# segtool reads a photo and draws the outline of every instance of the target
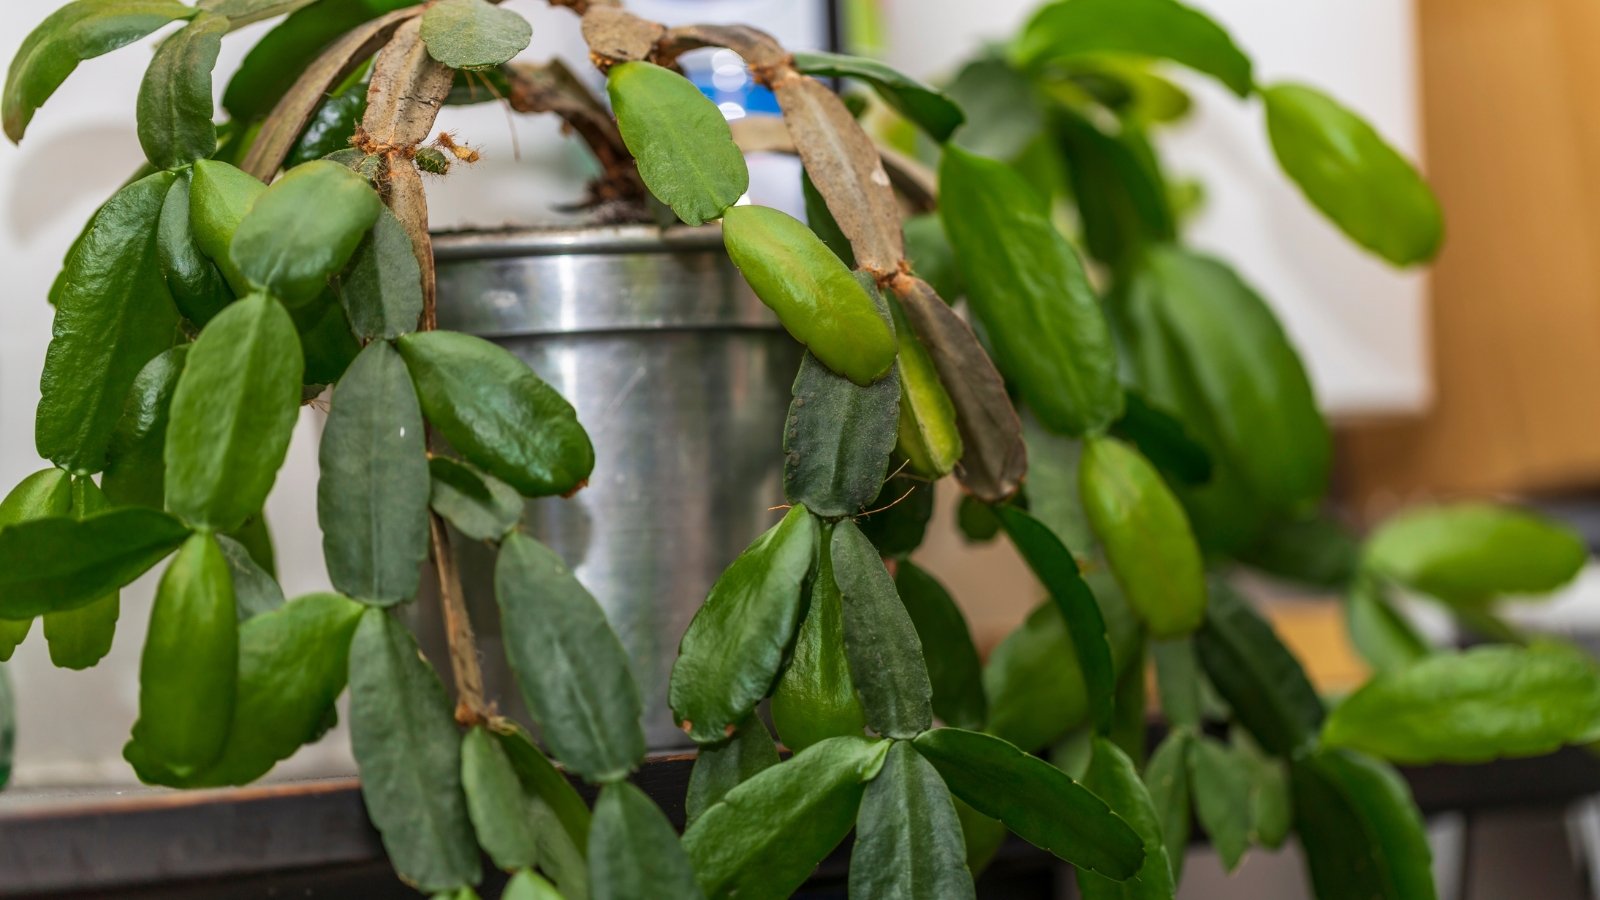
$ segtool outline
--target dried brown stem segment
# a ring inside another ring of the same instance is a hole
[[[420,19],[411,19],[399,26],[375,60],[368,93],[368,107],[357,139],[364,151],[386,157],[386,176],[381,186],[384,198],[406,230],[421,269],[424,294],[424,329],[432,329],[436,321],[434,264],[429,233],[427,200],[420,175],[412,161],[417,146],[426,140],[454,81],[454,71],[431,58],[420,34]]]
[[[572,10],[582,16],[594,8],[612,8],[620,5],[622,0],[546,0],[553,7],[564,7]]]
[[[1008,395],[1002,378],[970,327],[926,282],[902,272],[888,281],[919,340],[926,347],[956,410],[957,424],[965,449],[956,471],[957,478],[973,495],[986,502],[998,502],[1016,493],[1026,475],[1027,455],[1020,419]]]
[[[430,513],[430,528],[434,560],[439,582],[441,606],[458,702],[455,714],[458,724],[469,726],[488,723],[495,715],[495,711],[485,700],[484,684],[474,631],[467,611],[446,526],[437,514]]]
[[[368,153],[400,152],[409,156],[428,136],[454,82],[455,71],[432,58],[421,36],[421,21],[419,17],[403,23],[378,55],[374,63],[368,94],[368,106],[363,119],[361,140]]]
[[[417,19],[422,10],[418,7],[396,11],[359,26],[331,45],[300,77],[281,99],[265,121],[259,134],[240,168],[263,181],[269,181],[282,166],[293,146],[330,91],[388,42],[402,24]]]
[[[667,29],[657,42],[654,61],[665,66],[672,66],[683,53],[707,47],[721,47],[729,49],[741,56],[760,79],[767,80],[776,75],[780,69],[787,69],[791,60],[790,54],[774,37],[758,29],[743,25],[685,25]]]
[[[901,217],[891,181],[880,160],[879,151],[836,94],[816,80],[787,70],[772,83],[784,118],[806,170],[853,249],[859,266],[883,280],[899,271],[904,252]]]
[[[894,188],[915,213],[933,212],[937,207],[937,176],[930,168],[907,156],[881,146],[878,150],[881,162]],[[746,153],[799,154],[792,136],[782,120],[768,116],[742,118],[729,123],[735,143]]]
[[[595,6],[584,13],[581,25],[583,37],[597,63],[603,67],[620,63],[647,59],[653,55],[657,42],[667,30],[661,25],[616,8]]]
[[[391,155],[384,187],[384,199],[404,228],[412,243],[414,253],[421,269],[424,298],[422,330],[433,330],[437,324],[436,301],[436,275],[429,228],[429,215],[426,194],[420,173],[412,161],[399,154]]]
[[[879,147],[880,158],[894,188],[916,214],[936,212],[938,205],[938,177],[934,170],[913,158],[886,147]]]
[[[368,93],[368,107],[356,140],[363,151],[384,157],[387,169],[380,185],[385,200],[407,233],[421,270],[424,305],[421,327],[426,331],[437,327],[436,278],[429,228],[426,192],[413,159],[417,147],[430,135],[439,112],[453,85],[455,72],[432,58],[420,36],[420,18],[401,23],[375,60]],[[430,513],[431,551],[439,582],[439,596],[458,701],[455,718],[464,726],[488,723],[495,711],[486,703],[477,646],[445,524],[437,514]]]
[[[508,100],[513,110],[523,113],[554,113],[584,141],[601,165],[605,174],[599,190],[600,199],[637,199],[645,196],[645,188],[638,175],[637,168],[610,113],[566,65],[557,59],[542,65],[522,64],[507,66],[505,70],[511,90]]]

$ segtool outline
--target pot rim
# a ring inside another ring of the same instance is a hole
[[[498,229],[474,229],[440,232],[432,234],[433,251],[436,261],[448,262],[503,258],[575,255],[600,255],[718,251],[723,249],[722,228],[717,224],[698,226],[676,225],[665,228],[648,224],[606,225],[517,226]]]
[[[435,257],[439,278],[439,325],[493,340],[675,331],[753,331],[783,333],[782,324],[752,291],[729,259],[719,225],[670,227],[631,224],[566,227],[525,227],[435,234]]]

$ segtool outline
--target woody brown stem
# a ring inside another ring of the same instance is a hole
[[[580,137],[601,165],[603,174],[594,192],[599,200],[639,200],[647,195],[635,164],[609,111],[560,60],[553,60],[543,65],[512,64],[503,68],[510,90],[508,101],[513,110],[520,113],[552,113],[560,117],[566,126]]]
[[[446,526],[439,514],[430,512],[430,527],[433,559],[439,582],[440,600],[453,676],[458,698],[455,716],[459,724],[467,727],[487,723],[495,714],[495,709],[485,701],[482,669],[479,660],[475,635],[467,609]]]
[[[413,159],[416,147],[428,136],[453,83],[455,72],[432,59],[421,38],[418,18],[402,23],[375,59],[368,89],[368,104],[358,136],[364,151],[384,156],[386,165],[381,187],[385,201],[408,234],[420,267],[424,301],[420,327],[424,332],[436,328],[436,286],[425,191]],[[483,677],[473,630],[445,523],[436,513],[429,512],[431,552],[438,579],[440,604],[457,695],[456,720],[465,726],[487,723],[495,712],[484,696]]]

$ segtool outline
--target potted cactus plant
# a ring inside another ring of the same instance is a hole
[[[248,784],[325,731],[344,689],[365,804],[401,879],[433,895],[472,896],[487,859],[512,875],[506,897],[787,897],[853,829],[850,896],[963,897],[1007,830],[1075,865],[1085,896],[1172,897],[1193,812],[1226,859],[1300,835],[1318,897],[1422,897],[1434,892],[1419,816],[1389,763],[1531,754],[1595,737],[1600,673],[1572,648],[1541,643],[1434,654],[1391,603],[1396,586],[1441,600],[1481,627],[1499,597],[1549,591],[1572,577],[1585,555],[1570,533],[1529,514],[1492,506],[1425,508],[1386,525],[1363,544],[1318,513],[1327,485],[1329,437],[1294,349],[1262,300],[1221,262],[1188,251],[1152,139],[1180,94],[1149,61],[1186,65],[1266,104],[1271,141],[1291,178],[1351,237],[1399,265],[1426,261],[1439,246],[1440,214],[1421,178],[1359,118],[1309,87],[1261,86],[1223,29],[1175,0],[1066,0],[1046,6],[1005,53],[975,62],[945,95],[868,59],[788,52],[754,27],[657,25],[605,3],[568,0],[607,84],[611,113],[560,68],[512,65],[530,37],[525,19],[486,0],[201,0],[73,0],[47,18],[20,49],[4,88],[4,127],[13,140],[78,63],[169,26],[141,88],[137,122],[150,166],[101,207],[70,251],[52,295],[57,318],[44,373],[35,442],[50,464],[0,502],[0,636],[7,657],[36,619],[63,665],[92,666],[114,635],[119,589],[166,559],[140,667],[140,714],[123,754],[143,781],[180,788]],[[628,777],[645,762],[644,695],[612,623],[566,559],[523,525],[526,499],[572,497],[603,473],[582,416],[520,357],[494,342],[449,329],[441,279],[466,302],[483,286],[439,274],[470,251],[430,237],[424,177],[472,159],[471,148],[431,136],[439,107],[484,89],[520,110],[561,114],[603,163],[592,194],[610,222],[649,218],[657,202],[689,227],[718,222],[727,259],[803,351],[781,431],[782,488],[770,527],[726,566],[684,634],[665,694],[672,722],[698,746],[683,837]],[[1005,534],[1042,581],[1049,600],[983,665],[945,589],[910,560],[927,526],[932,483],[952,474],[967,492],[962,523],[975,538]],[[1347,590],[1354,634],[1380,674],[1330,713],[1291,654],[1226,580],[1242,566]],[[810,224],[747,204],[744,154],[718,109],[672,68],[685,51],[731,48],[778,98],[786,129],[740,128],[743,145],[798,154],[806,171]],[[302,404],[326,401],[317,510],[333,592],[285,601],[273,578],[261,514]],[[875,143],[821,76],[861,82],[937,150],[938,183]],[[227,89],[228,122],[215,125],[211,79],[221,39],[238,26],[284,14]],[[490,612],[529,721],[501,716],[473,634]],[[425,601],[438,622],[453,699],[400,612]],[[1169,735],[1145,761],[1145,659],[1154,659]],[[457,552],[472,547],[495,608],[469,609]],[[1010,152],[971,149],[1003,129],[1023,137]],[[1203,718],[1231,723],[1228,743],[1200,730]],[[568,778],[600,787],[592,811]],[[963,298],[983,337],[947,302]]]

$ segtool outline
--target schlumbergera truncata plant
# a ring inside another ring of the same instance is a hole
[[[1173,897],[1194,815],[1231,868],[1251,844],[1276,847],[1297,831],[1319,898],[1433,897],[1421,818],[1390,762],[1476,761],[1600,738],[1600,675],[1576,649],[1524,636],[1496,614],[1499,598],[1551,591],[1574,576],[1587,554],[1572,534],[1529,513],[1475,503],[1408,512],[1361,543],[1323,514],[1331,444],[1300,359],[1265,303],[1223,264],[1181,245],[1185,193],[1166,179],[1151,137],[1189,102],[1151,63],[1179,63],[1265,104],[1273,148],[1309,199],[1358,242],[1398,265],[1426,261],[1441,240],[1438,206],[1414,170],[1358,117],[1309,87],[1256,84],[1249,61],[1215,22],[1172,0],[1067,0],[1046,6],[1014,43],[971,64],[943,95],[868,59],[789,52],[747,26],[662,27],[605,4],[568,0],[607,82],[614,117],[563,67],[510,64],[530,40],[526,20],[485,0],[74,0],[47,18],[21,47],[4,86],[4,128],[13,140],[78,63],[168,27],[138,94],[138,134],[150,164],[94,214],[50,294],[57,316],[41,386],[35,441],[53,467],[29,477],[0,504],[0,647],[7,659],[37,618],[59,666],[91,667],[112,643],[121,588],[166,558],[141,663],[139,717],[124,754],[143,781],[183,788],[248,784],[328,729],[344,687],[365,802],[401,877],[424,892],[473,897],[485,852],[518,898],[788,897],[854,828],[851,897],[963,898],[1008,830],[1075,865],[1085,897]],[[669,696],[675,716],[698,745],[684,837],[628,778],[645,760],[640,694],[603,612],[558,556],[521,530],[522,499],[571,495],[590,477],[594,450],[570,406],[512,354],[475,337],[438,331],[423,172],[443,173],[475,151],[431,133],[441,105],[491,98],[563,117],[603,164],[592,195],[611,217],[649,216],[658,202],[691,226],[720,220],[729,256],[806,352],[784,435],[786,514],[727,569],[684,637]],[[967,492],[961,526],[976,540],[1005,534],[1042,582],[1049,598],[983,667],[960,612],[938,581],[910,561],[931,515],[931,483],[953,473]],[[1353,638],[1379,674],[1330,712],[1269,624],[1226,585],[1244,567],[1346,594]],[[317,495],[332,592],[284,602],[262,513],[299,409],[331,389]],[[494,579],[507,653],[550,759],[486,697],[450,541],[498,545]],[[777,96],[786,129],[741,122],[738,142],[717,108],[673,68],[685,51],[731,48]],[[938,183],[875,144],[820,76],[863,82],[939,161]],[[812,225],[740,201],[749,183],[741,147],[799,154]],[[447,626],[455,704],[395,610],[414,599],[430,556]],[[1436,653],[1392,602],[1399,588],[1442,602],[1494,646]],[[226,33],[283,13],[224,92],[228,122],[213,123],[212,71]],[[1145,659],[1153,659],[1167,734],[1146,762]],[[566,776],[601,786],[591,812]],[[949,302],[963,297],[994,357]],[[767,699],[785,761],[759,709]]]

